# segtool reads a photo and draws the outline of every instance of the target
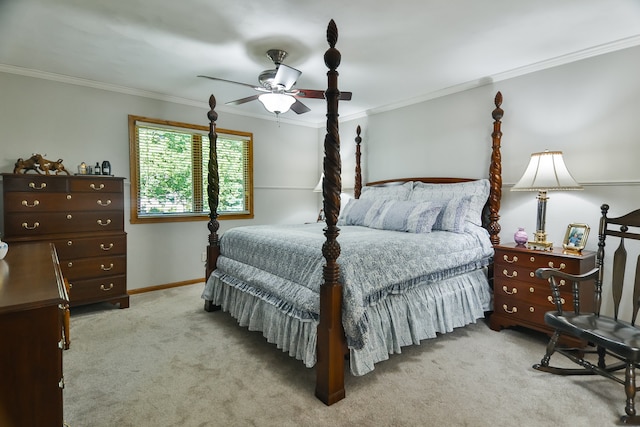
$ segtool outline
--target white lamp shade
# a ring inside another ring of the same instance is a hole
[[[582,188],[575,180],[570,173],[565,165],[561,151],[546,151],[532,154],[529,164],[520,180],[512,187],[511,191],[535,191],[558,190],[581,190]]]
[[[279,114],[287,112],[290,108],[292,104],[296,101],[294,97],[289,95],[278,93],[266,93],[259,96],[258,99],[264,106],[268,111],[274,113]]]

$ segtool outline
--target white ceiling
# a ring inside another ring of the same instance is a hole
[[[401,106],[556,65],[640,44],[640,0],[400,0],[393,2],[375,2],[368,0],[252,0],[0,0],[0,71],[41,77],[204,106],[211,92],[217,96],[219,112],[271,117],[257,101],[234,107],[223,103],[255,94],[250,88],[195,77],[201,74],[257,85],[257,74],[274,66],[264,53],[272,47],[289,51],[284,63],[303,71],[295,87],[309,89],[325,89],[327,84],[323,55],[327,48],[326,25],[333,18],[339,29],[338,49],[342,52],[339,89],[353,92],[353,101],[340,103],[340,117],[348,118]],[[323,100],[304,100],[312,111],[301,116],[289,111],[280,119],[319,127],[325,120],[326,107]]]

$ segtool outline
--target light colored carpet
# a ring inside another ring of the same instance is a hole
[[[106,304],[73,309],[71,320],[71,348],[64,352],[65,392],[65,418],[70,427],[131,426],[427,426],[554,426],[558,425],[601,426],[615,425],[624,408],[624,391],[622,386],[599,377],[560,377],[535,371],[531,367],[543,355],[546,338],[516,330],[491,331],[484,321],[411,347],[379,364],[373,372],[362,377],[346,376],[346,399],[328,407],[314,397],[315,372],[266,342],[262,335],[238,326],[228,313],[204,311],[200,295],[203,283],[131,296],[131,308],[121,310]]]

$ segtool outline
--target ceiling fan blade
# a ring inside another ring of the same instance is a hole
[[[318,90],[302,89],[298,89],[298,93],[294,96],[313,99],[325,99],[324,91]],[[340,92],[339,100],[347,101],[352,99],[352,92]]]
[[[294,112],[298,114],[302,114],[310,111],[310,109],[304,104],[298,100],[296,98],[296,102],[291,105],[290,109],[294,111]]]
[[[225,103],[227,105],[238,105],[246,103],[258,99],[259,95],[254,95],[247,97],[240,99],[239,99]]]
[[[239,82],[224,79],[202,75],[198,75],[197,77],[207,78],[208,79],[225,82],[244,86],[249,87],[255,90],[263,90],[263,88],[257,87],[257,86]]]
[[[274,78],[273,85],[281,85],[286,90],[290,90],[297,80],[302,73],[298,70],[294,68],[288,66],[284,64],[279,64],[276,74]]]

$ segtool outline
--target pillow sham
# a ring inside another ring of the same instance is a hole
[[[417,233],[427,233],[431,232],[433,225],[442,209],[442,205],[428,202],[419,202],[388,200],[378,200],[373,203],[366,215],[364,219],[364,225],[371,228],[395,231],[399,231]]]
[[[413,182],[409,181],[399,185],[373,186],[366,186],[362,188],[360,199],[389,200],[408,200],[411,194],[413,187]]]
[[[481,179],[479,180],[457,183],[439,184],[435,184],[416,182],[409,199],[413,201],[436,201],[447,202],[455,198],[459,198],[470,197],[469,204],[466,216],[466,220],[476,225],[482,226],[482,212],[489,196],[490,185],[488,179]]]
[[[337,224],[338,226],[351,225],[358,225],[363,226],[365,217],[370,208],[374,204],[375,200],[371,199],[350,199],[346,204],[339,217]]]
[[[448,231],[458,233],[465,233],[465,224],[471,204],[471,196],[460,198],[459,197],[449,200],[441,210],[432,227],[433,230]]]

